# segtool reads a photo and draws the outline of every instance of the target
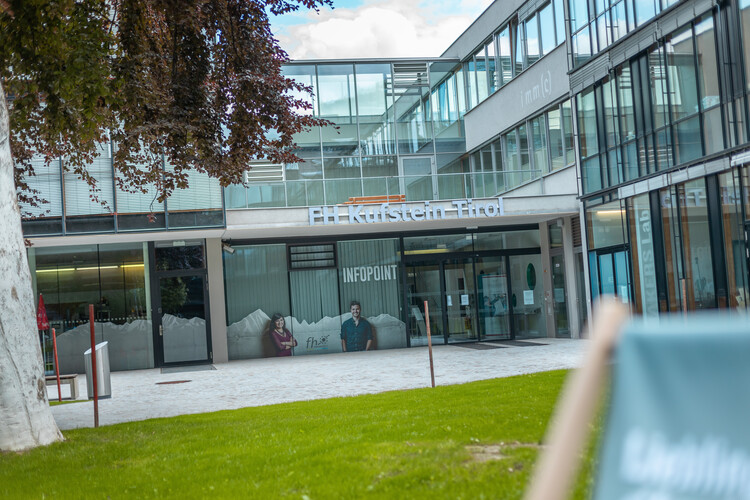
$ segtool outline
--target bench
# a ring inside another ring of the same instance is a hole
[[[369,196],[349,197],[348,201],[343,203],[344,205],[357,204],[377,204],[398,203],[402,203],[406,201],[406,196],[402,194],[398,195],[385,195]]]
[[[68,374],[64,375],[60,375],[60,384],[68,384],[70,388],[71,399],[73,400],[77,399],[79,395],[78,391],[77,378],[78,374]],[[45,376],[46,386],[57,384],[57,377],[53,375],[54,376]]]

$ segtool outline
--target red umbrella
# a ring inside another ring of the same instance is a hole
[[[50,327],[43,298],[41,292],[40,294],[37,315],[37,324],[39,330],[48,330]]]

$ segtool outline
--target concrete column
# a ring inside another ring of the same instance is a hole
[[[206,239],[206,247],[208,282],[208,289],[210,305],[210,322],[213,358],[213,363],[223,363],[228,361],[228,351],[226,317],[225,294],[223,275],[222,242],[220,238]]]
[[[567,295],[567,304],[569,323],[571,338],[580,338],[581,323],[582,319],[578,315],[578,301],[586,298],[579,296],[577,286],[576,268],[572,229],[572,218],[567,217],[562,220],[562,236],[565,280],[565,284]]]
[[[542,283],[544,292],[543,296],[544,298],[542,307],[545,320],[547,335],[548,338],[554,338],[556,334],[554,308],[554,296],[552,284],[550,251],[548,223],[543,222],[539,224],[542,269]]]

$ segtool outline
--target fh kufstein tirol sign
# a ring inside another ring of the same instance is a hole
[[[443,220],[447,218],[446,210],[452,219],[496,217],[504,215],[503,198],[499,197],[488,201],[475,201],[471,199],[455,200],[449,203],[453,206],[447,209],[441,205],[431,205],[428,200],[419,205],[400,203],[391,204],[387,203],[367,205],[363,204],[308,207],[309,225],[321,224],[325,225],[346,223],[351,224],[363,224],[389,222]]]

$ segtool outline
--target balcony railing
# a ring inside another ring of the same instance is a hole
[[[540,177],[542,170],[514,170],[503,172],[445,174],[430,176],[399,176],[334,179],[317,179],[289,180],[282,182],[254,183],[248,186],[235,185],[225,188],[225,204],[227,209],[251,208],[288,207],[330,205],[346,203],[351,197],[404,195],[407,202],[490,197],[498,195]]]

